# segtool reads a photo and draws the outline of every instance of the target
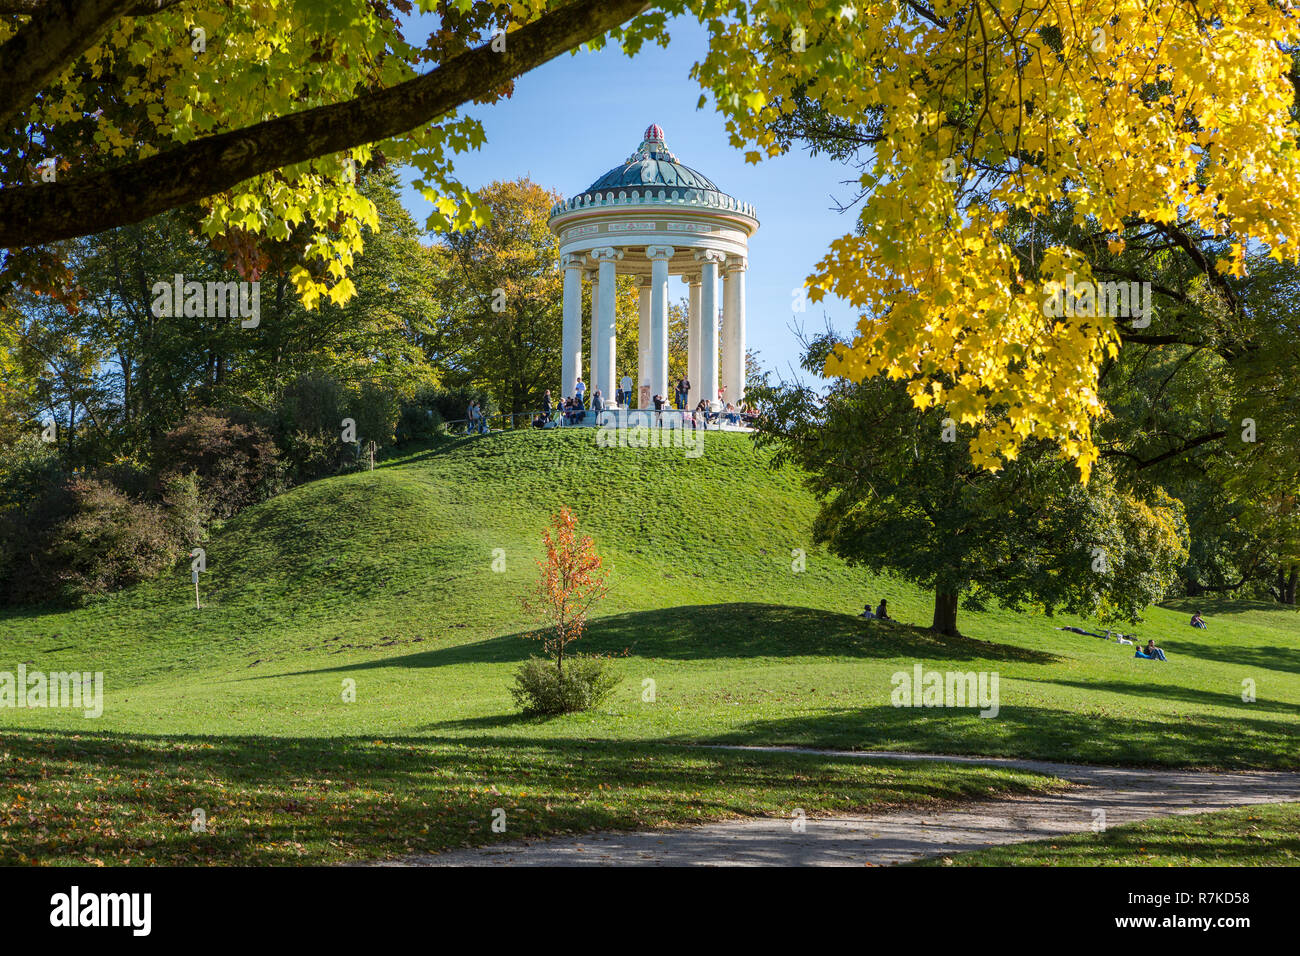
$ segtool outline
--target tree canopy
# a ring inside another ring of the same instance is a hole
[[[830,247],[810,278],[813,299],[835,292],[862,312],[856,335],[828,358],[825,371],[861,380],[882,373],[903,382],[918,408],[939,404],[974,431],[971,459],[989,469],[1011,460],[1029,439],[1053,439],[1086,479],[1099,455],[1094,426],[1106,409],[1097,378],[1132,324],[1095,303],[1055,311],[1058,291],[1092,282],[1096,261],[1068,241],[1045,245],[1028,260],[1016,254],[1015,230],[1044,230],[1062,217],[1121,255],[1136,228],[1157,234],[1196,261],[1210,289],[1233,310],[1252,255],[1296,262],[1300,186],[1291,60],[1300,22],[1284,0],[939,0],[834,0],[601,0],[426,3],[437,24],[424,41],[408,38],[406,0],[0,0],[0,245],[8,248],[1,277],[39,290],[74,294],[57,241],[140,221],[168,209],[200,203],[203,233],[244,272],[256,271],[275,243],[296,251],[289,279],[305,307],[353,295],[349,270],[376,209],[356,187],[355,169],[378,158],[415,167],[435,231],[481,223],[483,208],[455,177],[454,156],[483,142],[482,126],[459,111],[467,104],[497,100],[529,69],[579,45],[614,39],[633,55],[646,41],[666,44],[672,16],[689,15],[706,26],[710,49],[692,72],[725,119],[732,141],[754,162],[791,148],[790,122],[812,106],[825,139],[846,135],[867,148],[857,222]]]

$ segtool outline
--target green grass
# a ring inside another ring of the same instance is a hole
[[[202,611],[195,611],[187,559],[169,575],[76,610],[29,610],[0,614],[0,669],[104,670],[107,708],[98,721],[58,710],[0,710],[0,727],[25,734],[0,741],[13,754],[74,739],[102,741],[86,758],[90,773],[111,777],[119,759],[109,741],[135,748],[140,766],[170,766],[173,747],[293,749],[344,771],[330,755],[388,740],[440,755],[449,775],[437,779],[450,795],[466,784],[448,754],[459,754],[466,767],[488,766],[517,752],[540,765],[583,747],[680,754],[661,745],[718,742],[1009,755],[1080,761],[1232,768],[1300,767],[1300,621],[1294,612],[1264,605],[1202,602],[1211,630],[1188,628],[1189,605],[1150,609],[1139,631],[1166,647],[1168,665],[1133,659],[1131,649],[1052,629],[1068,621],[995,610],[959,615],[965,639],[939,639],[918,628],[858,620],[863,603],[886,597],[900,621],[929,624],[930,597],[905,584],[848,567],[808,543],[814,504],[791,471],[771,471],[745,435],[708,433],[703,457],[687,458],[681,449],[599,449],[591,429],[565,433],[518,432],[463,440],[391,459],[375,471],[315,482],[242,513],[208,542]],[[581,649],[618,655],[623,684],[599,711],[544,721],[522,720],[507,690],[517,663],[536,650],[520,600],[536,578],[541,530],[560,505],[570,505],[611,569],[611,589]],[[892,707],[890,675],[920,662],[929,669],[998,672],[1001,715],[984,720],[971,711]],[[683,771],[672,788],[645,781],[664,820],[689,819],[692,791],[710,784]],[[632,781],[622,811],[590,819],[590,825],[638,825]],[[266,800],[289,793],[294,781],[267,781]],[[413,799],[417,789],[394,779],[391,799]],[[16,847],[21,824],[9,823],[2,846]],[[1246,678],[1255,681],[1256,702],[1240,700]],[[344,681],[355,681],[356,702],[343,702]],[[806,551],[806,570],[793,570],[794,550]],[[514,772],[496,786],[524,786]]]
[[[1042,789],[1051,782],[1024,772],[939,764],[913,767],[809,756],[722,752],[625,743],[491,738],[469,746],[424,738],[289,738],[15,734],[4,738],[6,791],[0,799],[0,865],[33,862],[72,864],[271,864],[363,861],[591,829],[675,826],[739,816],[844,813],[920,805],[938,808],[948,803]],[[205,832],[193,833],[194,809],[204,810]],[[505,833],[491,830],[496,809],[504,811]]]
[[[1300,866],[1300,803],[1259,805],[1195,815],[1172,817],[1113,827],[1100,834],[1087,834],[986,849],[940,859],[923,861],[916,865],[1015,866]]]

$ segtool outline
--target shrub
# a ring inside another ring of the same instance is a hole
[[[52,551],[60,566],[58,578],[67,596],[78,599],[123,587],[157,574],[173,562],[178,550],[178,543],[169,531],[167,519],[161,507],[133,500],[105,481],[93,478],[75,477],[68,484],[77,511],[59,526],[54,535]]]
[[[398,444],[408,441],[429,441],[445,433],[445,421],[440,413],[432,407],[425,407],[411,401],[402,404],[396,431]]]
[[[324,373],[305,373],[295,378],[281,393],[272,414],[275,437],[286,482],[293,485],[342,472],[356,462],[358,446],[342,441],[343,421],[350,416],[348,391],[336,378]]]
[[[278,443],[287,481],[292,485],[340,473],[355,465],[357,457],[357,445],[342,442],[339,430],[329,434],[314,434],[302,431],[295,431],[281,437]]]
[[[431,409],[442,422],[461,421],[466,419],[468,408],[472,401],[478,401],[485,414],[490,416],[498,412],[498,406],[487,391],[467,386],[448,387],[429,387],[418,390],[413,397],[404,404],[404,408],[418,409],[423,412]]]
[[[165,510],[166,527],[169,535],[180,548],[191,549],[203,540],[205,526],[208,516],[202,500],[197,477],[193,472],[182,475],[170,475],[163,479],[162,499]]]
[[[53,444],[43,441],[35,435],[28,435],[7,446],[0,446],[0,511],[12,507],[26,507],[31,501],[62,480],[64,472],[57,450]]]
[[[275,409],[277,432],[283,436],[297,431],[313,435],[331,435],[336,438],[340,435],[343,418],[347,417],[348,395],[344,385],[332,376],[324,373],[305,373],[298,376],[283,390]]]
[[[72,513],[74,504],[67,487],[67,479],[54,446],[32,435],[0,450],[0,604],[21,604],[49,600],[58,591],[57,566],[49,553],[53,530]]]
[[[191,412],[181,424],[162,437],[154,453],[159,475],[163,480],[172,475],[192,473],[196,475],[204,506],[214,518],[229,518],[243,508],[271,496],[278,490],[279,470],[278,453],[269,431],[234,413],[208,409],[199,409]]]
[[[566,660],[562,671],[553,661],[532,656],[515,673],[516,684],[510,690],[516,703],[528,715],[553,715],[587,710],[598,705],[608,698],[620,680],[613,661],[605,656],[572,655]]]
[[[393,444],[400,408],[400,398],[394,391],[373,383],[364,383],[349,401],[349,416],[355,420],[357,439],[362,450],[372,440],[379,449]]]

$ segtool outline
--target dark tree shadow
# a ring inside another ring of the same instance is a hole
[[[362,861],[588,830],[642,828],[692,820],[699,812],[714,817],[753,815],[759,795],[778,793],[794,807],[807,786],[829,795],[844,810],[986,798],[994,781],[1010,792],[1026,792],[1032,781],[968,768],[914,768],[906,774],[869,772],[872,764],[848,758],[693,749],[629,742],[487,736],[470,741],[418,736],[347,738],[210,737],[68,732],[0,732],[7,787],[27,796],[33,817],[0,817],[0,865],[37,862],[191,865],[295,865],[340,857]],[[507,807],[508,834],[491,832],[493,812]],[[191,828],[193,808],[204,809],[207,830],[196,835]]]
[[[1261,698],[1249,703],[1242,700],[1240,685],[1225,685],[1224,692],[1218,692],[1160,683],[1140,683],[1101,679],[1093,680],[1071,680],[1049,677],[1040,678],[1016,677],[1017,680],[1046,685],[1075,687],[1081,690],[1120,694],[1147,700],[1154,699],[1176,700],[1201,706],[1227,707],[1240,711],[1244,717],[1263,711],[1284,714],[1300,715],[1300,704]]]
[[[875,706],[826,708],[816,713],[747,723],[727,732],[702,738],[715,743],[785,745],[868,750],[895,750],[1028,758],[1082,763],[1244,769],[1300,769],[1300,755],[1294,722],[1243,716],[1186,715],[1168,720],[1100,716],[1006,703],[1005,697],[995,718],[979,718],[977,709]]]
[[[913,658],[936,661],[1015,661],[1045,665],[1061,660],[1058,656],[1037,650],[961,637],[946,637],[927,630],[889,622],[865,621],[851,615],[810,608],[754,603],[727,603],[631,612],[593,620],[584,638],[575,647],[580,653],[621,655],[625,653],[649,659],[696,660],[775,657]],[[250,680],[392,667],[421,668],[476,663],[514,663],[540,652],[539,642],[526,640],[524,631],[475,642],[350,665],[244,678]]]
[[[1244,668],[1255,668],[1300,673],[1300,648],[1273,646],[1241,646],[1225,647],[1203,642],[1195,642],[1171,637],[1166,648],[1167,652],[1184,654],[1191,657],[1238,665]]]

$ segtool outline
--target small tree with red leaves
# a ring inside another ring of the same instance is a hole
[[[525,599],[525,608],[545,621],[545,628],[528,636],[542,639],[545,654],[554,658],[557,673],[562,675],[565,647],[580,638],[585,630],[590,610],[608,591],[607,574],[589,536],[578,537],[576,520],[568,508],[562,508],[542,534],[547,556],[538,563],[542,574],[534,593]]]

